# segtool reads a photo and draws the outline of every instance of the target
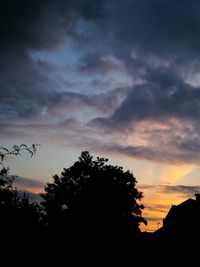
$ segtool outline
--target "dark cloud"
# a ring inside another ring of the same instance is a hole
[[[180,119],[188,119],[195,120],[199,117],[200,103],[200,88],[196,87],[184,82],[178,77],[171,73],[166,70],[158,71],[158,70],[148,74],[150,77],[149,81],[143,84],[134,86],[125,99],[120,107],[116,109],[116,110],[110,119],[112,127],[114,124],[119,125],[127,126],[130,122],[136,122],[142,120],[151,120],[158,121],[167,119],[172,117]]]
[[[114,141],[107,144],[108,150],[119,152],[130,156],[168,162],[194,162],[198,163],[200,159],[199,157],[200,139],[199,137],[200,131],[198,120],[200,115],[200,87],[194,86],[188,83],[184,82],[180,76],[175,74],[168,69],[158,69],[149,71],[146,82],[132,87],[122,103],[116,109],[110,117],[100,117],[90,121],[89,125],[96,127],[106,133],[117,132],[122,135],[125,134],[139,137],[142,141],[138,142],[136,137],[132,144],[128,144],[121,142],[115,143]]]
[[[14,182],[14,186],[15,186],[20,190],[26,191],[37,190],[41,190],[42,193],[44,186],[44,182],[43,182],[39,180],[28,178],[16,176]]]
[[[109,79],[108,80],[94,79],[93,79],[90,83],[91,88],[95,89],[94,88],[100,89],[99,88],[101,89],[102,88],[108,88],[112,87],[112,83],[115,82]]]
[[[0,23],[1,27],[0,32],[3,42],[1,42],[1,46],[8,47],[15,47],[26,50],[31,49],[36,49],[36,50],[57,48],[57,47],[61,42],[61,45],[66,37],[66,32],[69,31],[70,25],[73,25],[73,22],[82,18],[87,20],[98,17],[101,11],[101,1],[95,1],[95,2],[88,0],[85,1],[81,0],[71,1],[57,0],[47,0],[41,1],[37,0],[28,2],[24,0],[19,1],[15,0],[10,1],[1,1]]]
[[[152,190],[150,189],[155,190],[156,186],[157,185],[143,184],[139,184],[138,187],[139,188],[142,190],[145,189],[149,189]]]
[[[196,186],[180,185],[160,185],[159,188],[162,192],[170,194],[181,194],[185,196],[186,197],[194,197],[194,193],[195,194],[200,192],[200,186]]]
[[[163,1],[154,0],[148,3],[144,0],[140,1],[126,1],[118,0],[116,1],[111,0],[103,2],[101,12],[102,16],[99,16],[92,20],[92,24],[84,24],[87,34],[78,35],[78,37],[74,34],[74,38],[78,41],[77,45],[83,49],[84,47],[88,51],[95,51],[95,69],[101,68],[102,64],[101,60],[102,56],[108,55],[112,55],[123,62],[127,70],[134,78],[143,76],[147,69],[156,67],[165,66],[172,68],[184,73],[184,79],[191,73],[191,67],[195,73],[199,64],[197,60],[199,56],[199,47],[200,40],[199,36],[200,30],[200,19],[197,11],[200,6],[199,2],[195,0],[189,3],[186,0],[182,1],[180,0],[175,2],[171,0]],[[90,56],[90,52],[85,55]]]
[[[107,57],[105,55],[102,57],[96,53],[91,53],[93,54],[87,54],[89,55],[83,57],[80,62],[79,67],[79,72],[83,74],[92,75],[98,75],[102,74],[105,75],[109,73],[110,72],[116,71],[120,71],[122,68],[122,66],[120,66],[120,62],[117,62],[115,59]]]
[[[16,57],[17,58],[12,58],[13,62],[9,61],[5,64],[7,65],[4,69],[0,74],[1,81],[0,82],[0,88],[1,94],[0,98],[1,106],[0,105],[1,115],[2,119],[13,118],[20,116],[28,116],[36,113],[40,113],[47,104],[49,99],[53,98],[55,94],[52,89],[56,88],[56,83],[45,74],[45,70],[40,65],[36,63],[32,63],[28,58],[25,59]],[[5,73],[6,69],[8,71]]]
[[[154,185],[148,184],[144,184],[142,185],[138,185],[138,188],[141,190],[154,190],[158,193],[175,194],[180,196],[180,195],[185,197],[195,197],[193,196],[197,193],[200,193],[200,186],[188,185],[181,185],[183,184],[178,185],[164,184]],[[169,206],[170,205],[157,204],[155,205],[148,206],[144,206],[149,210],[155,210],[160,209],[160,211],[166,211],[166,210]]]
[[[69,1],[60,0],[28,1],[1,1],[0,20],[0,33],[1,37],[0,50],[0,103],[1,133],[8,131],[14,135],[20,127],[31,130],[35,129],[43,131],[48,128],[50,133],[55,134],[55,126],[64,127],[70,124],[72,129],[62,130],[63,136],[72,138],[71,143],[78,143],[82,141],[99,150],[104,150],[139,158],[167,162],[182,162],[199,163],[200,134],[199,121],[200,99],[199,74],[200,30],[199,1],[193,0],[189,2],[185,0],[147,1],[112,0],[104,1],[79,0]],[[33,57],[34,52],[50,52],[71,45],[76,53],[80,53],[80,60],[71,68]],[[123,78],[124,73],[131,78],[131,88],[119,88],[115,89],[106,81]],[[75,82],[77,73],[80,79],[88,79],[89,94],[85,87],[85,83],[80,81],[81,90],[76,90]],[[103,92],[95,94],[91,87],[95,88],[103,86]],[[125,142],[131,134],[137,141]],[[89,128],[91,133],[88,138],[85,133],[89,133]],[[70,79],[71,72],[75,75]],[[80,130],[80,126],[84,134]]]
[[[133,157],[137,157],[142,159],[153,160],[159,162],[175,164],[188,163],[197,163],[200,161],[200,157],[197,154],[193,153],[182,153],[178,151],[174,150],[167,149],[167,146],[162,148],[150,146],[145,146],[147,147],[141,146],[136,147],[132,146],[122,148],[122,152],[126,155]]]
[[[147,209],[149,211],[164,213],[167,213],[168,209],[169,211],[170,205],[158,204],[152,204],[150,205],[145,205],[145,209]]]
[[[54,107],[57,108],[55,107],[61,108],[63,105],[65,108],[69,108],[72,112],[73,109],[79,110],[83,108],[84,106],[86,107],[90,107],[94,109],[99,110],[105,113],[109,110],[115,110],[116,108],[122,101],[126,95],[128,90],[126,88],[122,89],[121,88],[117,88],[108,92],[97,94],[89,94],[89,95],[77,93],[68,92],[58,93],[57,94],[51,102],[48,107],[50,110]]]
[[[2,125],[0,132],[5,132],[6,128],[18,125],[22,125],[25,126],[24,122],[26,121],[26,124],[33,124],[42,125],[43,123],[46,125],[50,124],[50,125],[59,123],[74,116],[72,115],[81,112],[82,119],[85,111],[87,119],[92,118],[96,115],[105,114],[110,115],[121,103],[126,95],[128,90],[126,88],[122,89],[117,88],[105,93],[95,94],[85,94],[70,92],[65,92],[49,91],[42,87],[43,81],[38,78],[40,77],[35,77],[37,82],[41,85],[39,91],[35,90],[34,85],[29,85],[30,92],[26,92],[25,86],[21,90],[22,95],[17,93],[19,92],[13,88],[10,92],[8,91],[1,95],[2,103],[0,107],[2,121]],[[91,110],[91,115],[89,115],[89,110]],[[43,86],[47,86],[48,82],[47,83]],[[25,82],[27,81],[25,76]]]
[[[102,30],[107,39],[112,40],[114,49],[118,46],[117,52],[119,50],[120,44],[124,51],[128,48],[132,47],[146,54],[152,53],[150,54],[158,55],[162,57],[165,56],[169,58],[173,55],[185,54],[195,52],[199,52],[199,45],[200,41],[199,36],[200,26],[200,21],[198,13],[200,6],[198,0],[191,1],[191,2],[179,0],[175,2],[173,0],[161,1],[154,0],[150,2],[144,0],[140,1],[135,0],[133,1],[124,1],[120,0],[116,1],[112,0],[106,3],[104,11],[107,16],[104,20],[104,25],[101,24]]]
[[[57,72],[59,72],[58,67],[49,62],[48,65],[43,62],[35,60],[31,56],[31,51],[49,51],[65,45],[72,28],[76,28],[75,22],[81,19],[89,20],[100,15],[101,1],[92,2],[87,0],[67,1],[62,0],[56,1],[52,0],[48,1],[17,1],[2,1],[0,13],[0,33],[1,37],[0,52],[0,64],[1,68],[0,75],[0,87],[1,119],[14,118],[17,116],[30,115],[45,109],[49,100],[55,97],[56,91],[59,91],[60,83],[52,76]]]

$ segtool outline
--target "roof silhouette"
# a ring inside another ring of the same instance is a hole
[[[155,234],[160,235],[167,235],[173,238],[174,237],[183,237],[196,238],[200,236],[200,232],[199,228],[200,222],[200,194],[195,194],[196,198],[197,199],[194,199],[190,198],[177,205],[172,205],[172,206],[169,211],[165,218],[163,220],[163,226],[159,229],[155,231]]]

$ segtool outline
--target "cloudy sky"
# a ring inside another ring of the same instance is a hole
[[[40,191],[44,183],[51,180],[52,174],[59,173],[75,161],[82,150],[89,150],[92,154],[108,157],[111,163],[121,165],[133,172],[138,181],[138,186],[144,193],[143,201],[146,205],[145,216],[150,220],[149,229],[156,229],[161,222],[171,204],[179,203],[200,190],[200,126],[199,122],[200,112],[200,2],[196,0],[187,1],[183,0],[72,0],[29,0],[2,0],[0,14],[0,117],[1,121],[0,134],[1,145],[9,147],[15,144],[25,143],[29,144],[36,143],[42,144],[35,158],[31,159],[27,156],[8,160],[13,172],[30,180],[24,178],[22,187],[33,192]]]

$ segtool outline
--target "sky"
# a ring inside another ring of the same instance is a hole
[[[199,124],[200,110],[200,2],[196,0],[149,0],[67,0],[29,0],[2,0],[0,14],[0,119],[1,123],[0,132],[1,146],[11,147],[15,144],[41,144],[34,158],[24,155],[15,159],[9,157],[6,162],[11,168],[11,172],[20,176],[19,188],[35,193],[42,192],[44,184],[52,180],[52,175],[61,172],[63,167],[68,167],[76,161],[82,150],[88,150],[95,156],[102,156],[108,158],[110,163],[119,165],[132,171],[138,182],[137,186],[144,194],[142,201],[146,207],[142,215],[150,222],[145,230],[153,231],[162,225],[162,221],[172,204],[177,204],[200,191],[200,128]]]

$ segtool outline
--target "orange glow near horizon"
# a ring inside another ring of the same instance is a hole
[[[141,224],[141,230],[153,231],[162,226],[162,222],[169,210],[172,204],[178,204],[187,199],[189,197],[183,192],[172,192],[168,193],[163,190],[165,185],[173,186],[178,185],[200,185],[200,177],[199,166],[192,164],[182,164],[176,165],[165,163],[161,163],[134,158],[115,153],[110,154],[100,153],[95,153],[91,151],[91,155],[108,158],[109,160],[108,164],[122,166],[125,171],[130,170],[136,178],[137,182],[136,187],[145,194],[141,201],[141,202],[146,207],[143,211],[142,216],[148,220],[148,225],[147,227]],[[66,152],[66,148],[60,149],[55,145],[47,146],[44,145],[31,160],[29,156],[25,155],[21,158],[9,160],[9,164],[11,168],[20,177],[26,177],[29,179],[43,183],[44,185],[48,182],[52,182],[52,175],[56,174],[60,175],[63,169],[69,167],[77,160],[83,148],[75,149],[69,148]],[[32,192],[36,194],[44,192],[44,186],[40,186],[36,183],[33,187],[30,183],[20,185],[19,190],[24,190]],[[54,153],[59,149],[59,153]]]
[[[39,194],[44,193],[44,188],[40,187],[36,188],[29,188],[31,189],[27,188],[27,191],[29,191],[35,194]]]
[[[148,223],[147,227],[143,224],[139,225],[142,232],[143,231],[153,232],[162,226],[163,222],[163,220],[166,216],[170,209],[172,205],[177,205],[184,201],[188,198],[188,196],[184,196],[181,192],[179,193],[169,193],[164,191],[164,187],[163,185],[159,185],[154,188],[142,190],[144,191],[144,197],[141,202],[144,204],[145,208],[142,213],[142,216],[147,219]],[[190,197],[195,197],[191,195]]]

